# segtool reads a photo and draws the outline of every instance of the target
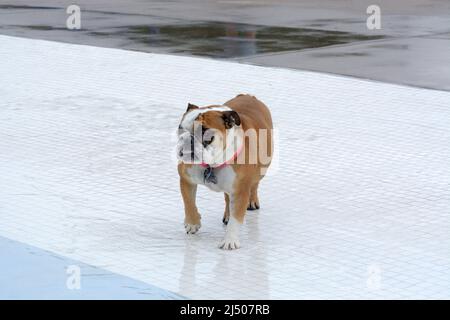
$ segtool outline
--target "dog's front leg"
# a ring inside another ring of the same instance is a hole
[[[239,188],[229,195],[230,201],[230,206],[231,212],[230,217],[228,222],[225,236],[219,247],[226,250],[231,250],[240,248],[239,235],[239,230],[244,221],[244,217],[247,209],[249,194],[248,188]]]
[[[180,186],[184,204],[185,212],[185,218],[184,222],[185,226],[185,229],[188,234],[194,234],[200,229],[201,225],[200,221],[201,217],[197,210],[196,203],[196,197],[197,185],[193,184],[189,181],[182,177],[180,179]]]

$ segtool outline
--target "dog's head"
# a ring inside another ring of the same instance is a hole
[[[226,106],[210,106],[201,108],[190,103],[182,118],[178,130],[178,142],[177,155],[180,160],[186,163],[205,163],[209,164],[220,163],[226,161],[225,150],[231,139],[230,138],[233,134],[234,129],[241,126],[241,120],[237,112]]]

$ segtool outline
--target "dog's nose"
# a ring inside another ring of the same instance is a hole
[[[182,157],[183,157],[183,152],[181,149],[179,152],[179,156]]]

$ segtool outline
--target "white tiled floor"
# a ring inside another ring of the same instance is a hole
[[[405,87],[314,73],[259,67],[193,58],[157,55],[0,36],[0,235],[25,242],[63,255],[144,281],[190,298],[450,298],[450,93]],[[173,137],[178,121],[188,102],[200,104],[221,103],[241,92],[250,92],[268,104],[272,111],[279,138],[277,142],[278,163],[261,185],[261,211],[249,212],[242,233],[242,250],[227,252],[215,248],[224,233],[222,224],[223,196],[201,188],[199,198],[203,226],[199,234],[191,236],[184,233],[182,204],[178,189]]]

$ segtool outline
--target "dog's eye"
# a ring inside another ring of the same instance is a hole
[[[204,148],[205,147],[212,143],[214,139],[214,136],[211,136],[209,140],[205,141],[204,139],[203,144]]]

